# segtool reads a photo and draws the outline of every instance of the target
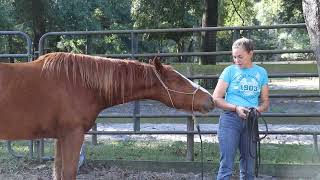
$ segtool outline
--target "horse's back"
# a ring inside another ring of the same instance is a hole
[[[92,101],[93,96],[90,95],[86,89],[80,86],[73,86],[71,82],[65,77],[55,74],[48,75],[42,70],[43,60],[28,63],[6,64],[0,64],[0,139],[30,139],[42,137],[49,137],[54,138],[73,128],[82,127],[86,130],[91,126],[96,117],[99,112],[94,104],[88,107],[88,101]]]

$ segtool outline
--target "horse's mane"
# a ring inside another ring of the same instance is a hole
[[[151,86],[154,77],[152,74],[152,65],[131,60],[125,60],[108,58],[78,54],[58,52],[56,53],[50,53],[38,58],[43,61],[42,74],[51,75],[66,76],[67,80],[76,83],[80,83],[85,87],[99,90],[101,92],[105,92],[106,97],[111,101],[113,96],[120,94],[124,101],[125,93],[133,93],[133,83],[137,82],[137,80],[144,81],[146,87]]]

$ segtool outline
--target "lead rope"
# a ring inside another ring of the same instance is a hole
[[[195,95],[200,88],[200,86],[197,86],[197,87],[194,91],[190,93],[188,92],[184,92],[175,90],[168,88],[164,82],[162,81],[161,77],[155,68],[152,68],[156,76],[160,82],[161,84],[165,89],[166,90],[170,100],[173,107],[174,108],[175,108],[170,92],[170,91],[172,92],[189,95],[192,95],[192,108],[191,106],[192,114],[192,118],[194,122],[195,125],[196,123],[196,127],[200,138],[201,154],[201,180],[203,180],[204,169],[203,168],[203,147],[201,133],[199,123],[198,123],[194,113],[194,103]]]
[[[260,138],[259,134],[258,121],[259,117],[255,111],[255,108],[249,108],[250,111],[249,112],[247,118],[247,122],[246,122],[248,134],[248,148],[250,157],[255,159],[255,176],[258,177],[259,169],[259,167],[261,163],[261,159],[260,150],[261,140],[265,138],[267,136],[268,132],[268,127],[266,122],[264,118],[262,117],[261,117],[264,122],[266,130],[266,132],[263,137]],[[256,143],[255,154],[252,153],[252,147],[251,147],[253,143]],[[247,162],[246,160],[245,173],[245,180],[247,177]]]
[[[196,126],[200,140],[200,146],[201,162],[201,180],[203,180],[204,174],[204,165],[203,150],[203,146],[201,133],[200,128],[200,126],[193,112],[192,114],[192,118],[194,122],[196,125]]]

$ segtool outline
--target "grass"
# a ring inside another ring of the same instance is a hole
[[[88,148],[88,159],[105,159],[128,160],[145,160],[168,161],[185,161],[186,153],[186,142],[172,142],[166,141],[158,142],[129,141],[113,141],[109,143],[100,144],[94,148]],[[268,144],[263,144],[261,148],[261,159],[263,163],[280,164],[320,164],[319,158],[313,153],[312,145],[290,145]],[[204,142],[203,145],[204,161],[213,162],[215,163],[219,162],[219,154],[218,145],[216,144]],[[194,153],[195,161],[201,161],[200,150],[200,143],[195,143],[195,151]],[[236,157],[236,163],[239,159],[239,156]]]
[[[20,140],[18,141],[11,141],[11,145],[13,152],[14,150],[15,155],[20,155],[24,156],[28,158],[29,156],[29,142],[31,141],[25,140]],[[12,158],[10,157],[13,157],[9,154],[6,141],[0,141],[0,159]],[[53,140],[51,139],[45,139],[44,154],[46,156],[52,156],[54,150],[53,145]],[[34,156],[36,154],[35,152]]]
[[[92,145],[87,142],[86,150],[88,159],[95,160],[101,159],[110,160],[143,160],[166,161],[185,161],[186,153],[186,142],[176,141],[122,141],[105,141],[95,146]],[[263,163],[280,164],[320,164],[320,157],[315,156],[312,145],[297,145],[275,144],[261,144],[261,157]],[[204,142],[203,145],[204,161],[217,163],[219,160],[219,154],[218,145],[214,143]],[[14,151],[28,155],[27,147],[27,141],[17,141],[13,146]],[[10,155],[6,151],[5,143],[1,142],[0,145],[0,159],[12,159]],[[195,161],[201,161],[200,156],[200,143],[196,142],[194,146],[195,151],[194,153]],[[45,150],[46,154],[52,156],[53,152],[53,148],[52,143],[48,143]],[[236,157],[236,162],[238,162],[239,157]]]

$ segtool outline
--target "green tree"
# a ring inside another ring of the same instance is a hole
[[[13,5],[13,0],[0,0],[0,13],[2,17],[0,19],[0,30],[7,31],[12,30],[14,29],[15,21],[14,17],[12,15],[14,10]],[[20,45],[24,43],[20,41],[22,40],[21,39],[14,36],[0,36],[0,53],[9,54],[13,54],[21,51],[25,52],[25,49],[22,48],[25,47]],[[9,58],[10,62],[14,62],[14,58]]]
[[[119,1],[113,0],[106,1],[104,0],[90,0],[85,1],[79,0],[75,0],[71,1],[67,0],[58,0],[56,4],[53,5],[54,13],[54,17],[51,29],[51,31],[84,31],[124,29],[132,29],[132,23],[130,14],[131,2],[124,0]],[[121,53],[126,52],[130,44],[128,37],[124,37],[119,35],[108,35],[103,37],[95,35],[96,36],[71,36],[59,37],[53,42],[51,46],[58,43],[57,50],[62,51],[70,51],[80,53],[102,54],[109,53]]]
[[[222,0],[220,7],[223,5],[224,9],[219,15],[220,16],[219,20],[220,20],[219,24],[225,26],[244,26],[253,25],[254,20],[257,14],[253,7],[254,5],[254,1],[252,0],[242,0],[238,1],[234,0]]]
[[[304,23],[304,20],[302,6],[301,0],[282,0],[281,5],[280,11],[278,17],[279,15],[279,23]]]
[[[31,33],[33,37],[33,49],[36,50],[38,49],[38,43],[40,38],[46,31],[46,22],[49,18],[49,14],[50,10],[49,5],[55,1],[51,0],[32,0],[28,1],[20,0],[14,0],[15,16],[16,14],[15,18],[19,24],[23,27],[22,30],[29,32],[31,31]]]
[[[218,24],[218,0],[204,0],[204,8],[202,20],[202,27],[216,27]],[[216,32],[214,31],[203,31],[202,34],[201,38],[202,42],[202,51],[206,52],[215,51],[216,51]],[[208,64],[216,64],[216,60],[215,56],[202,56],[200,63],[205,65]]]
[[[175,1],[167,0],[162,1],[144,0],[132,0],[132,6],[131,11],[134,22],[134,28],[144,29],[153,28],[188,28],[193,27],[199,24],[199,20],[201,16],[200,10],[202,6],[200,1],[196,0],[179,0]],[[142,38],[146,40],[155,40],[159,43],[157,51],[162,52],[167,49],[159,48],[164,44],[170,44],[170,42],[165,42],[165,39],[173,40],[176,45],[177,52],[182,52],[188,49],[193,41],[190,37],[193,33],[166,33],[158,34],[154,33],[152,34],[145,34]],[[183,61],[182,56],[179,61]]]
[[[13,27],[15,23],[14,21],[15,21],[14,17],[12,15],[14,11],[13,2],[13,0],[0,0],[0,13],[2,17],[0,19],[0,30],[9,30],[13,29]]]

